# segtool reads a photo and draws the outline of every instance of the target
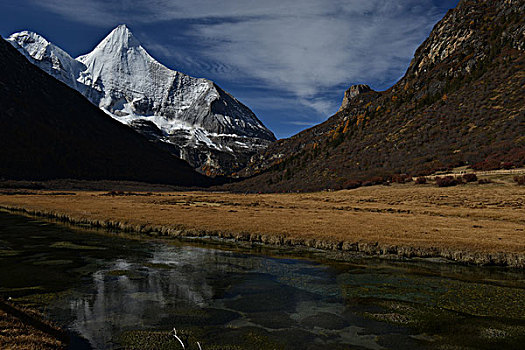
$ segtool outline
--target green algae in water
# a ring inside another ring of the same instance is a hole
[[[104,250],[108,248],[101,247],[84,245],[80,245],[70,242],[64,241],[60,241],[62,242],[57,242],[50,245],[50,247],[55,248],[67,249],[78,250]]]
[[[434,306],[476,316],[497,317],[503,317],[525,319],[525,288],[504,287],[496,285],[446,279],[435,277],[428,277],[419,275],[407,276],[396,276],[380,274],[364,274],[342,275],[340,278],[346,299],[376,299],[402,301],[429,306]]]
[[[184,328],[212,326],[228,324],[228,323],[241,317],[240,313],[234,311],[212,308],[197,308],[189,306],[185,308],[177,308],[168,315],[163,317],[159,321],[160,324],[177,325]]]
[[[188,350],[199,349],[197,342],[199,343],[202,349],[211,350],[241,350],[245,349],[262,350],[269,350],[271,349],[282,350],[286,349],[283,344],[278,344],[274,342],[259,329],[250,329],[235,333],[231,338],[223,337],[215,333],[219,331],[218,329],[214,331],[215,337],[218,340],[219,344],[210,343],[205,341],[199,340],[199,336],[206,336],[197,329],[193,330],[183,330],[177,329],[177,335],[183,342]],[[182,348],[179,342],[173,335],[173,331],[150,331],[135,330],[122,333],[119,338],[119,342],[124,348],[132,350],[154,349],[169,350]]]
[[[25,292],[26,293],[32,293],[44,290],[45,289],[41,286],[28,286],[30,287],[26,287],[10,288],[0,287],[0,293],[4,294]]]
[[[378,299],[395,300],[419,303],[426,305],[435,305],[437,297],[447,291],[447,286],[443,284],[439,278],[416,275],[397,275],[391,272],[375,271],[373,270],[365,273],[356,273],[352,274],[344,273],[339,276],[339,280],[344,294],[347,299],[366,299],[373,298]]]
[[[168,264],[160,263],[144,263],[144,266],[147,267],[155,269],[160,269],[158,268],[165,269],[169,269],[173,268]]]
[[[0,249],[0,258],[3,257],[10,257],[18,255],[22,252],[14,250],[6,249]]]
[[[250,314],[249,319],[252,323],[258,324],[266,328],[271,329],[275,329],[290,328],[298,325],[297,321],[293,320],[287,312],[278,312],[259,312]]]
[[[133,279],[140,279],[144,277],[135,271],[127,270],[112,270],[105,273],[109,276],[114,276],[118,277],[123,276]]]
[[[46,260],[42,261],[37,261],[32,264],[36,265],[65,265],[72,264],[73,262],[73,260]]]
[[[136,330],[134,331],[128,331],[121,334],[119,338],[120,344],[125,348],[131,350],[156,349],[162,350],[177,349],[181,348],[180,344],[170,332],[162,331],[146,331]]]
[[[46,306],[52,303],[63,299],[71,294],[71,290],[67,290],[60,292],[46,293],[42,293],[42,287],[38,287],[34,289],[40,292],[36,294],[29,294],[24,296],[13,298],[12,297],[12,301],[16,303],[24,306],[35,307],[39,307]]]
[[[462,283],[455,281],[450,281],[447,287],[447,291],[438,298],[437,305],[440,307],[451,310],[476,316],[491,317],[501,317],[519,319],[525,319],[525,289],[511,288],[505,288],[497,286],[475,283]]]
[[[392,273],[385,273],[384,269],[372,270],[355,274],[342,274],[339,279],[348,302],[380,307],[374,311],[361,313],[365,317],[374,320],[407,327],[417,333],[411,338],[432,347],[453,346],[473,347],[477,349],[516,348],[525,341],[525,288],[497,285],[493,283],[478,283],[471,278],[464,280],[445,278],[439,275],[428,276],[419,274],[410,274],[396,275]],[[501,284],[513,285],[506,282]],[[419,337],[422,333],[426,336]]]
[[[424,306],[416,304],[386,300],[378,300],[370,302],[383,308],[382,312],[374,313],[364,313],[365,317],[379,321],[400,325],[407,325],[415,334],[409,337],[424,343],[430,343],[437,348],[450,347],[455,348],[459,346],[472,347],[476,349],[490,349],[501,348],[518,349],[525,339],[525,322],[506,318],[484,317],[474,317],[470,315],[438,307]]]

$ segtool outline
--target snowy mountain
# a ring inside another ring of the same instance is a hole
[[[166,67],[151,57],[125,25],[119,25],[89,53],[74,59],[64,51],[37,34],[25,31],[11,35],[7,40],[33,63],[54,77],[79,91],[93,103],[119,121],[129,125],[166,149],[186,160],[194,167],[211,174],[227,174],[243,167],[251,156],[275,140],[274,134],[262,124],[251,110],[211,81],[203,78],[194,78]]]
[[[68,53],[49,42],[41,36],[35,33],[27,31],[23,31],[12,35],[6,40],[10,43],[31,62],[43,70],[57,79],[78,90],[85,88],[76,81],[83,69],[85,71],[85,66],[71,57]]]
[[[128,127],[110,117],[76,91],[39,69],[3,39],[0,39],[0,177],[4,179],[41,180],[68,179],[130,181],[167,184],[179,186],[208,186],[219,183],[221,179],[214,180],[198,173],[184,161],[160,149]],[[59,61],[53,60],[47,68],[58,67]],[[52,52],[54,47],[45,47]]]

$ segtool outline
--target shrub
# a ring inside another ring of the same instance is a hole
[[[468,183],[470,182],[474,182],[478,180],[477,175],[472,173],[468,173],[470,174],[464,174],[463,176],[463,180]]]
[[[351,180],[347,180],[349,181],[344,182],[342,186],[345,189],[353,189],[361,187],[361,182],[359,181]]]
[[[516,176],[514,177],[514,181],[519,185],[525,185],[525,175],[523,176]]]
[[[412,181],[412,177],[410,175],[406,174],[397,174],[392,176],[392,182],[397,183],[401,183],[401,184]]]
[[[361,183],[362,186],[370,186],[383,184],[386,181],[380,176],[375,176]]]
[[[372,177],[369,181],[373,183],[372,184],[376,185],[381,184],[385,181],[384,180],[381,176],[374,176],[376,177]]]
[[[496,170],[501,168],[501,166],[500,162],[494,159],[487,159],[483,161],[477,163],[473,165],[472,164],[472,169],[477,170],[489,171],[490,170]]]
[[[493,181],[489,179],[479,179],[478,182],[478,184],[488,184],[493,183]]]
[[[392,176],[392,182],[395,183],[404,183],[404,177],[403,179],[402,175],[397,174]]]
[[[107,196],[124,196],[125,194],[125,192],[121,191],[117,191],[113,190],[105,194]]]
[[[426,184],[427,182],[427,181],[426,177],[421,176],[417,178],[415,182],[417,184]]]
[[[447,176],[443,177],[436,177],[435,180],[438,187],[446,187],[455,186],[459,184],[458,179],[453,177],[454,176]]]

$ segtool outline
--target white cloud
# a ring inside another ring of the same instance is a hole
[[[319,122],[312,122],[297,120],[292,120],[285,123],[292,125],[301,126],[310,127],[315,125]]]
[[[126,19],[136,22],[144,23],[179,19],[226,18],[233,19],[247,17],[262,17],[267,16],[271,17],[284,15],[297,17],[327,15],[336,13],[343,9],[347,12],[362,13],[373,10],[377,0],[337,0],[327,1],[305,0],[300,1],[292,0],[179,0],[115,0],[111,1],[103,0],[32,0],[38,5],[76,20],[87,23],[98,25],[107,25],[107,22],[117,19]]]
[[[200,50],[192,51],[191,57],[168,43],[159,41],[145,43],[145,47],[173,60],[175,64],[190,66],[224,80],[258,81],[263,83],[267,89],[282,91],[295,97],[297,101],[325,115],[336,111],[340,101],[327,96],[326,92],[348,86],[353,83],[374,83],[384,86],[403,72],[415,49],[421,42],[440,15],[430,0],[334,0],[330,1],[308,0],[213,0],[152,0],[148,1],[132,0],[109,1],[101,0],[38,0],[39,5],[73,20],[109,28],[116,23],[145,24],[183,20],[190,29],[181,35],[187,35],[187,40],[196,42]]]

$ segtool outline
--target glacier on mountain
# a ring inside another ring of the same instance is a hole
[[[211,174],[229,174],[244,166],[252,155],[276,139],[273,133],[264,126],[251,110],[211,81],[203,78],[195,78],[167,68],[148,54],[126,25],[119,25],[90,52],[76,59],[38,34],[27,31],[13,34],[7,40],[33,63],[54,77],[80,92],[93,103],[114,118],[136,129],[152,141],[187,161],[196,168]]]

